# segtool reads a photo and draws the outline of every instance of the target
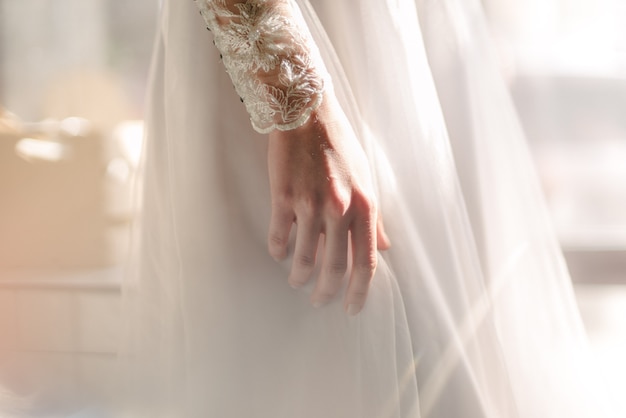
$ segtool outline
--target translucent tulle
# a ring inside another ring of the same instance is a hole
[[[377,186],[379,204],[393,248],[382,254],[365,309],[356,318],[345,315],[340,298],[319,310],[309,305],[308,288],[293,291],[286,283],[290,260],[278,264],[267,255],[266,237],[270,213],[265,137],[255,133],[192,1],[166,0],[154,56],[143,191],[143,208],[132,269],[126,287],[127,334],[121,357],[127,379],[128,408],[138,417],[296,417],[353,418],[407,417],[466,418],[609,417],[614,413],[606,403],[591,365],[569,278],[548,219],[520,128],[490,53],[480,8],[471,0],[360,0],[297,0],[323,58],[339,99],[370,160]]]

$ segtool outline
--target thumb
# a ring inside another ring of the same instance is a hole
[[[387,250],[391,247],[391,243],[385,231],[383,223],[382,217],[379,212],[377,220],[377,246],[378,250],[383,251]]]

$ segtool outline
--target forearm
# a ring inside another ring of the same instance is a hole
[[[251,118],[254,129],[264,134],[276,129],[289,130],[303,125],[321,102],[327,81],[326,72],[315,45],[295,3],[289,0],[195,0],[208,27],[213,32],[215,45],[220,51],[224,65]]]

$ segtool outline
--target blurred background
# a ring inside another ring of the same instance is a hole
[[[0,0],[0,382],[19,393],[35,394],[34,406],[23,410],[22,405],[0,404],[0,416],[65,417],[87,406],[103,402],[112,386],[115,372],[115,354],[120,326],[120,282],[129,241],[129,229],[134,213],[132,181],[138,165],[142,136],[142,118],[151,53],[157,22],[158,0]]]
[[[28,410],[29,417],[65,416],[73,410],[106,398],[112,384],[119,325],[120,282],[134,211],[132,181],[137,169],[143,129],[142,118],[151,50],[157,20],[158,0],[0,0],[0,379],[17,392],[37,394],[37,410]],[[626,352],[626,24],[626,2],[619,0],[483,0],[503,74],[509,86],[533,152],[556,229],[574,281],[579,304],[600,368],[612,387],[625,387],[626,363],[621,354]]]

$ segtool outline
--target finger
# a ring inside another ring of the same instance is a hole
[[[391,247],[391,243],[385,230],[382,217],[379,212],[377,220],[376,233],[376,238],[377,246],[378,250],[383,251],[387,250]]]
[[[324,258],[321,271],[314,290],[311,297],[311,301],[315,307],[322,306],[331,300],[338,291],[340,287],[348,266],[348,226],[337,223],[329,227],[325,232],[325,243]]]
[[[283,208],[285,207],[273,206],[268,236],[268,246],[269,254],[277,261],[283,260],[287,255],[287,247],[289,239],[289,234],[295,218],[293,210]]]
[[[305,284],[310,278],[315,266],[317,249],[320,233],[320,227],[318,222],[311,218],[302,217],[297,219],[297,224],[296,241],[291,272],[288,281],[292,287],[297,288]]]
[[[374,275],[377,263],[376,240],[374,221],[373,217],[368,217],[364,219],[358,219],[352,224],[351,231],[351,238],[353,253],[353,261],[352,270],[345,299],[345,309],[349,315],[355,315],[360,312],[365,304],[371,281]]]

